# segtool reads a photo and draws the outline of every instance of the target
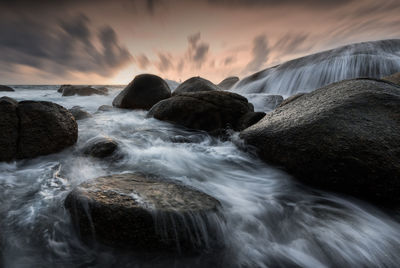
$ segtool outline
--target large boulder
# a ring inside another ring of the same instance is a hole
[[[74,116],[75,120],[80,120],[88,118],[90,118],[93,116],[90,113],[84,110],[83,109],[83,108],[79,106],[75,106],[68,110]]]
[[[385,206],[399,206],[400,200],[400,87],[380,80],[364,79],[357,79],[335,83],[296,98],[268,114],[258,123],[243,131],[240,135],[248,144],[255,146],[261,158],[268,162],[277,164],[284,167],[301,181],[309,185],[327,190],[349,194]]]
[[[202,91],[204,92],[182,93],[160,102],[153,106],[151,110],[148,112],[148,116],[164,121],[175,123],[192,129],[203,130],[211,132],[227,128],[231,128],[234,130],[239,130],[239,119],[246,114],[254,111],[252,104],[248,103],[247,99],[237,94],[224,91]]]
[[[18,103],[13,99],[6,97],[2,97],[0,100],[0,153],[0,161],[9,161],[15,158],[17,152],[18,134],[18,128],[19,120],[17,114],[17,109]]]
[[[101,95],[108,95],[108,90],[105,88],[98,89],[88,86],[65,86],[62,91],[62,96],[70,96],[77,95],[82,96]]]
[[[400,72],[396,72],[398,73],[395,73],[389,76],[382,78],[384,80],[389,81],[396,84],[400,85]]]
[[[139,109],[148,110],[155,104],[160,101],[168,98],[172,95],[169,87],[167,83],[161,78],[155,75],[147,74],[142,74],[135,77],[133,81],[127,86],[119,94],[113,101],[112,105],[119,108],[132,109]]]
[[[19,122],[19,132],[17,154],[17,158],[32,158],[41,155],[45,155],[61,151],[63,149],[72,145],[77,141],[78,131],[77,123],[71,113],[63,107],[54,103],[42,101],[23,101],[18,103],[17,111]]]
[[[230,76],[232,77],[228,77],[221,81],[217,86],[223,90],[228,90],[232,88],[239,80],[239,78],[235,76]]]
[[[180,84],[173,92],[173,95],[177,95],[177,94],[193,92],[208,91],[216,91],[221,89],[210,81],[200,77],[193,77],[189,79]]]
[[[65,88],[72,87],[72,85],[68,84],[63,84],[65,85],[61,85],[57,91],[57,92],[62,93]]]
[[[207,249],[218,243],[219,210],[220,204],[216,199],[202,192],[176,182],[142,174],[120,174],[98,178],[80,185],[69,194],[64,202],[72,217],[73,222],[83,239],[89,241],[93,239],[114,247],[120,247],[151,251],[166,250],[177,250],[182,252]]]
[[[10,91],[8,92],[16,91],[14,89],[8,86],[2,85],[0,85],[0,92],[3,91]]]

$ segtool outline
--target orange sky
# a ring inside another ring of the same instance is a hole
[[[0,84],[59,84],[63,83],[86,84],[126,84],[137,74],[145,72],[154,73],[166,78],[178,81],[199,75],[217,82],[230,75],[243,76],[293,58],[342,45],[356,42],[400,37],[400,0],[379,2],[370,0],[353,1],[349,0],[308,0],[304,1],[284,0],[280,1],[272,0],[200,0],[196,1],[168,0],[74,1],[62,2],[56,7],[53,1],[38,1],[34,7],[27,2],[17,0],[16,4],[0,4],[1,24],[6,27],[0,28],[0,48],[3,54],[0,58]]]

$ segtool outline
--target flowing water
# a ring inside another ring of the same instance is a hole
[[[110,103],[120,87],[114,88],[109,96],[62,97],[55,86],[18,86],[15,92],[2,93],[18,100],[29,99],[54,101],[68,108],[78,104],[93,113],[95,117],[78,121],[79,135],[77,144],[59,153],[10,163],[0,163],[0,218],[1,262],[3,267],[212,267],[397,267],[400,262],[400,227],[395,214],[388,215],[375,208],[356,200],[308,189],[299,185],[288,174],[257,159],[252,152],[240,150],[240,142],[236,133],[232,133],[232,141],[221,141],[202,132],[193,132],[153,119],[146,118],[143,111],[114,110],[110,112],[94,113],[98,106]],[[136,252],[126,252],[99,245],[86,245],[79,240],[72,226],[69,214],[63,206],[64,200],[73,187],[84,181],[104,175],[134,171],[148,172],[181,182],[203,191],[220,200],[225,221],[221,223],[225,246],[221,251],[194,256],[148,255]],[[79,151],[89,139],[102,135],[110,137],[120,144],[119,154],[123,157],[113,161],[101,161],[82,156]],[[175,142],[185,140],[190,142]]]
[[[240,81],[233,90],[242,93],[260,93],[279,94],[287,97],[298,92],[308,92],[331,83],[347,79],[362,77],[380,78],[400,71],[400,39],[394,39],[392,40],[384,40],[352,44],[327,51],[299,58],[262,71],[252,75]]]

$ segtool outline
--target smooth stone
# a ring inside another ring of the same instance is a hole
[[[110,156],[114,154],[118,148],[118,143],[110,138],[108,137],[97,137],[90,139],[85,145],[82,151],[85,155],[89,155],[96,158],[105,158]]]
[[[228,90],[232,88],[239,80],[239,78],[235,76],[230,76],[232,77],[228,77],[221,81],[217,86],[223,90]]]
[[[75,106],[68,110],[74,116],[75,120],[80,120],[88,118],[90,118],[93,116],[90,113],[82,109],[83,108],[79,106]]]
[[[221,90],[218,86],[214,84],[210,81],[206,79],[199,77],[193,77],[181,83],[175,90],[174,90],[172,95],[177,95],[183,93],[188,93],[206,91],[216,91]]]

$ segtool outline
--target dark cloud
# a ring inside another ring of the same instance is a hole
[[[300,0],[302,1],[296,0],[207,0],[209,4],[213,4],[222,5],[228,7],[237,7],[235,6],[243,7],[264,6],[271,7],[269,6],[287,5],[302,6],[306,6],[310,8],[336,7],[340,5],[347,4],[354,1],[352,0]]]
[[[173,68],[172,59],[171,55],[164,53],[158,53],[159,61],[156,65],[159,71],[162,72],[166,72]]]
[[[247,65],[244,70],[244,73],[259,71],[263,65],[267,62],[270,50],[268,46],[267,39],[265,35],[260,35],[256,37],[255,37],[253,41],[252,58],[250,62]]]
[[[224,65],[226,66],[231,64],[236,60],[235,57],[231,56],[227,57],[226,57],[223,62]]]
[[[135,59],[136,63],[140,69],[146,70],[150,63],[150,61],[146,55],[142,54],[141,54],[135,57]]]
[[[190,61],[194,63],[197,68],[200,68],[205,61],[206,61],[207,55],[209,51],[209,44],[204,42],[200,42],[201,36],[200,32],[198,32],[188,37],[188,41],[189,45],[187,53],[189,60]]]
[[[79,15],[74,17],[67,17],[60,21],[43,21],[31,19],[24,17],[16,17],[12,19],[0,19],[0,51],[1,49],[0,59],[1,65],[5,64],[10,65],[19,64],[37,68],[42,71],[57,74],[62,74],[68,72],[89,72],[98,74],[102,76],[109,76],[125,65],[131,60],[131,56],[127,49],[119,44],[115,31],[111,28],[106,26],[101,29],[97,35],[91,32],[89,25],[90,21],[85,15]],[[100,46],[96,49],[95,42],[100,41]]]

